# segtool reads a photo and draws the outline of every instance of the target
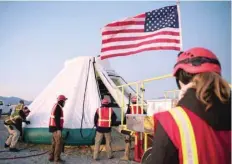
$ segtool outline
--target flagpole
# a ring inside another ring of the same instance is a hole
[[[181,19],[180,6],[180,0],[177,0],[177,5],[178,19],[179,23],[180,35],[180,51],[183,51],[183,44],[182,31],[182,25],[181,27],[182,23],[181,25]]]

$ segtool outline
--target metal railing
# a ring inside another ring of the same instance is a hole
[[[167,75],[165,75],[157,77],[147,79],[140,81],[132,82],[118,86],[117,86],[121,92],[122,96],[126,95],[125,94],[124,91],[125,93],[125,87],[131,87],[135,86],[136,90],[137,104],[133,104],[137,106],[137,111],[138,109],[138,107],[141,106],[142,113],[143,113],[145,102],[144,104],[144,99],[145,83],[153,82],[152,81],[164,79],[170,78],[174,77],[170,74]],[[122,98],[120,102],[121,112],[121,125],[123,125],[124,113],[123,111],[125,107],[125,101],[123,97]],[[140,99],[138,98],[141,97]]]
[[[165,79],[172,78],[174,77],[170,74],[167,75],[165,75],[152,78],[143,80],[141,81],[132,82],[118,86],[118,90],[122,96],[122,99],[118,102],[120,102],[121,114],[121,125],[123,125],[124,116],[124,112],[123,111],[125,108],[125,99],[124,101],[125,93],[125,87],[131,87],[135,86],[136,88],[136,90],[137,104],[132,104],[137,106],[137,110],[138,112],[138,107],[141,106],[142,112],[142,114],[145,106],[147,109],[147,104],[144,103],[144,99],[145,83],[151,82],[153,81]],[[177,90],[177,89],[175,90],[170,90],[164,91],[164,97],[166,100],[169,96],[169,94],[173,94],[173,98],[175,98],[175,100],[178,96],[178,92],[181,90]],[[144,151],[146,151],[148,147],[148,135],[152,133],[144,133]],[[232,89],[232,85],[230,84],[229,85]],[[139,98],[140,96],[140,100],[139,102]],[[117,94],[118,96],[118,91]]]
[[[132,82],[118,86],[117,85],[118,90],[122,96],[120,103],[121,113],[121,125],[123,125],[124,114],[123,110],[124,110],[126,106],[124,98],[125,94],[125,88],[127,87],[131,87],[135,86],[136,90],[137,104],[135,104],[137,107],[137,111],[139,106],[141,106],[143,113],[144,105],[144,99],[145,83],[148,83],[153,81],[160,80],[164,79],[173,78],[172,74],[166,74],[168,75],[164,75],[156,77],[143,80],[139,81]],[[172,93],[174,98],[177,98],[179,90],[175,89],[177,90],[172,90],[164,91],[164,97],[167,98],[170,93]],[[230,84],[229,85],[232,89],[232,85]],[[140,101],[139,99],[140,96]]]

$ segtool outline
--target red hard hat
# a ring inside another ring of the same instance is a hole
[[[58,101],[62,101],[60,100],[65,101],[68,99],[63,95],[59,95],[57,99]]]
[[[199,47],[195,47],[197,48],[188,49],[190,50],[180,53],[180,54],[178,57],[177,62],[174,67],[173,75],[176,76],[176,74],[179,69],[183,69],[184,71],[189,73],[194,74],[205,72],[215,72],[219,74],[221,74],[221,68],[220,63],[218,59],[214,53],[207,49]]]
[[[137,97],[135,96],[134,95],[131,99],[132,102],[137,102]]]
[[[101,103],[105,105],[109,104],[109,103],[108,99],[104,98]]]

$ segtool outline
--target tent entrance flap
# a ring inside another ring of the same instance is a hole
[[[101,97],[101,99],[106,98],[109,100],[111,108],[112,107],[119,107],[119,106],[109,91],[102,81],[101,78],[99,78],[98,76],[97,81],[98,84]]]

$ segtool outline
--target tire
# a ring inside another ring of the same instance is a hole
[[[150,161],[152,156],[151,155],[152,151],[152,147],[149,147],[145,153],[144,153],[142,157],[141,164],[146,164]]]

